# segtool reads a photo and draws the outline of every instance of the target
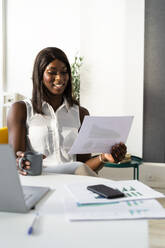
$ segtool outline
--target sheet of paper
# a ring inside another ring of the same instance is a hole
[[[70,193],[65,186],[59,184],[58,186],[57,184],[55,189],[51,188],[52,189],[51,192],[40,208],[40,210],[39,210],[41,214],[51,215],[52,214],[63,214],[64,212],[64,199],[67,198]],[[113,180],[106,179],[102,178],[104,179],[100,179],[98,180],[102,183],[113,182]],[[87,177],[90,179],[86,179],[87,184],[91,184],[91,177]]]
[[[118,202],[111,204],[102,205],[78,206],[74,200],[70,198],[66,199],[65,200],[65,212],[67,219],[74,221],[79,220],[112,220],[133,219],[144,219],[165,218],[165,209],[155,200],[136,200],[132,201]]]
[[[133,119],[133,116],[119,116],[115,117],[85,116],[85,117],[80,130],[76,139],[69,152],[71,154],[76,154],[97,153],[109,153],[113,145],[120,142],[126,143],[127,138],[130,130]]]
[[[94,193],[88,190],[87,191],[87,186],[91,185],[92,184],[82,183],[76,183],[65,185],[66,188],[74,198],[76,202],[80,205],[81,204],[101,204],[105,203],[109,204],[118,201],[135,200],[139,200],[158,198],[165,197],[165,195],[159,192],[152,189],[146,185],[139,181],[135,180],[126,180],[122,181],[111,181],[104,184],[108,186],[121,191],[125,194],[125,197],[114,199],[108,199],[101,197]],[[101,182],[97,183],[100,184],[100,183]]]

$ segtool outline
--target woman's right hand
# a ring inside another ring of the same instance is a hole
[[[22,161],[21,165],[22,169],[19,167],[19,163],[20,159],[24,157],[24,152],[20,151],[16,152],[17,157],[16,161],[17,165],[17,168],[20,174],[25,176],[29,173],[23,170],[29,170],[30,168],[30,162],[27,160],[22,160]]]
[[[19,163],[20,163],[20,159],[24,157],[25,155],[25,153],[21,151],[17,151],[16,153],[17,157],[16,161],[17,165],[17,168],[19,172],[19,174],[26,176],[28,173],[29,168],[30,170],[30,161],[26,160],[27,159],[23,160],[22,159],[21,166],[23,168],[20,168]],[[43,156],[43,159],[47,158],[46,157],[45,155],[41,155]],[[26,169],[27,171],[27,172],[25,171]]]

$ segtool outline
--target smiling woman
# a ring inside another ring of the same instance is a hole
[[[69,78],[69,77],[66,65],[64,63],[57,59],[56,59],[50,63],[46,68],[43,75],[43,83],[45,86],[50,92],[50,93],[60,95],[58,94],[62,94],[67,86],[67,85]]]
[[[94,172],[99,170],[102,166],[103,162],[107,161],[112,162],[119,162],[124,158],[127,150],[125,145],[121,143],[114,146],[111,153],[107,153],[91,158],[90,154],[73,155],[68,153],[78,133],[85,115],[89,115],[88,110],[80,106],[77,101],[73,98],[72,93],[71,70],[69,62],[65,53],[61,49],[53,47],[49,47],[40,51],[35,60],[33,72],[33,87],[32,100],[26,100],[14,103],[11,108],[8,117],[9,142],[13,147],[18,157],[17,162],[25,155],[24,152],[29,151],[41,153],[43,156],[43,166],[49,167],[56,166],[54,171],[62,173],[84,174],[84,167],[85,169],[85,174],[96,176],[98,175]],[[27,175],[30,168],[30,163],[26,159],[19,172],[23,175]],[[81,166],[83,168],[83,172],[79,170]],[[27,168],[27,172],[23,170]]]

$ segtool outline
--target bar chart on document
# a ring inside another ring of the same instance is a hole
[[[135,200],[131,201],[126,201],[127,208],[129,213],[133,216],[139,214],[137,215],[141,215],[150,211],[150,209],[149,208],[145,206],[145,204],[144,200]],[[152,203],[152,200],[151,201]]]
[[[126,196],[131,197],[137,196],[141,196],[144,195],[133,187],[131,186],[128,187],[123,187],[121,190]]]

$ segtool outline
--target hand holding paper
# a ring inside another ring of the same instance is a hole
[[[97,153],[110,153],[112,146],[121,142],[125,143],[127,139],[132,123],[133,119],[133,116],[105,117],[101,117],[85,116],[85,117],[78,135],[72,147],[71,146],[70,154],[76,154]]]
[[[124,159],[127,151],[127,148],[124,143],[120,143],[118,144],[117,144],[113,146],[112,147],[111,151],[109,152],[112,154],[105,153],[104,155],[107,160],[110,161],[109,157],[110,157],[111,154],[113,158],[115,163],[117,163]]]

